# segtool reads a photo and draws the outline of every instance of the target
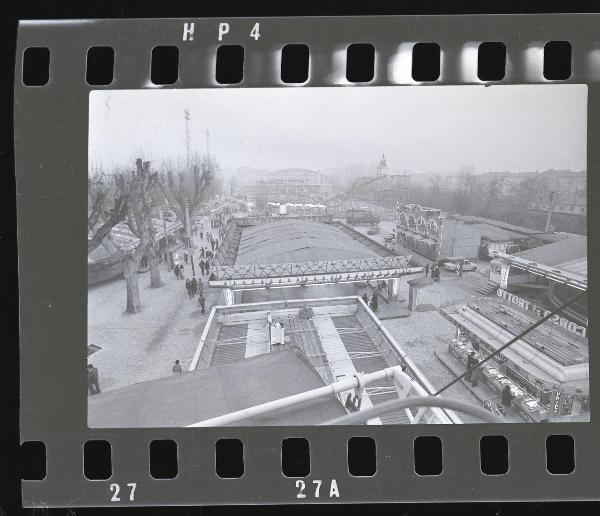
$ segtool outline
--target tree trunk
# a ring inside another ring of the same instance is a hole
[[[138,275],[138,261],[137,256],[135,254],[127,254],[124,259],[124,274],[126,281],[127,300],[125,313],[133,314],[141,311],[141,304],[139,292]]]
[[[159,251],[157,247],[153,246],[148,250],[149,265],[151,282],[150,285],[151,288],[158,288],[163,286],[159,266]]]

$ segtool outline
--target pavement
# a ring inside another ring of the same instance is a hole
[[[398,318],[381,321],[387,330],[393,335],[399,345],[427,378],[435,389],[440,389],[456,378],[456,374],[449,370],[439,359],[436,354],[436,350],[441,346],[448,344],[449,340],[455,336],[455,328],[436,311],[426,312],[414,312],[407,318]],[[443,396],[475,405],[482,406],[480,401],[463,383],[457,383],[444,392]],[[464,414],[457,414],[466,423],[472,423],[481,422],[477,418]]]
[[[101,390],[109,390],[142,381],[171,375],[174,360],[179,359],[184,371],[189,366],[212,306],[224,303],[222,290],[207,287],[208,276],[204,276],[205,315],[201,313],[196,297],[190,301],[185,286],[185,281],[176,279],[174,273],[168,270],[166,263],[162,263],[160,267],[163,286],[159,288],[150,288],[149,272],[139,274],[139,283],[142,311],[135,314],[124,314],[126,299],[125,279],[118,279],[88,288],[88,345],[95,345],[101,348],[87,359],[99,369],[99,381]],[[185,277],[191,277],[191,265],[185,266]],[[197,246],[207,245],[197,237],[193,237]],[[199,271],[197,267],[196,273],[199,278]]]

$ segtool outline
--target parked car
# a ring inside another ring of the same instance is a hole
[[[384,240],[385,242],[390,243],[394,242],[395,238],[395,236],[394,234],[390,234],[386,236],[385,235]]]
[[[457,266],[457,263],[461,263],[463,272],[464,271],[473,271],[477,270],[477,264],[465,259],[460,262],[450,261],[446,262],[445,266],[447,270],[451,271],[455,271]]]

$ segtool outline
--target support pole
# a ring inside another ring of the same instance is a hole
[[[186,233],[186,238],[187,242],[186,246],[188,255],[190,256],[193,276],[195,276],[195,270],[193,256],[193,251],[190,222],[189,205],[189,199],[186,198],[185,205],[185,211]]]

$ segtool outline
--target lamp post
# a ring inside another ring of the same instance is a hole
[[[546,223],[545,227],[545,231],[547,234],[550,230],[550,223],[556,197],[556,194],[560,194],[562,192],[559,192],[551,191],[549,195],[549,203],[548,207]]]
[[[193,255],[193,250],[191,234],[190,221],[189,207],[190,203],[187,197],[185,203],[186,234],[187,246],[186,244],[188,255],[190,256],[192,271],[193,276],[195,276],[195,271]]]
[[[163,229],[164,237],[163,235],[164,249],[168,270],[171,271],[173,267],[171,252],[170,247],[168,241],[167,227],[164,209],[161,209],[161,216],[163,224]]]

